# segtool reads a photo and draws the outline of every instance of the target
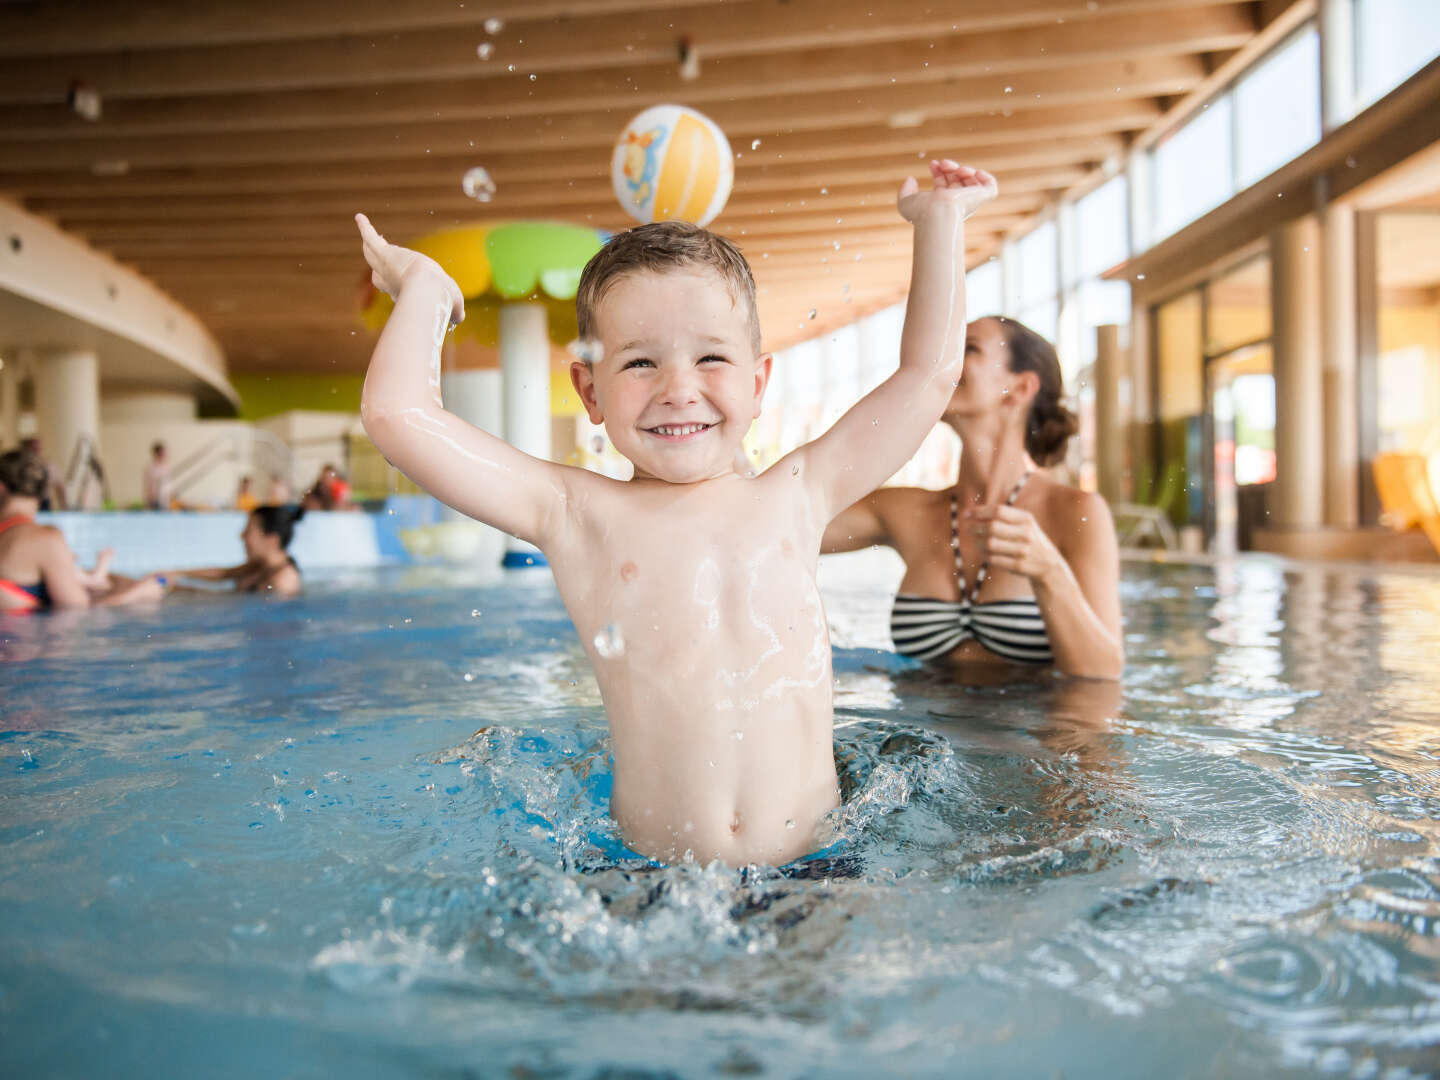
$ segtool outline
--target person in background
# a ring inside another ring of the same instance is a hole
[[[58,467],[46,459],[42,451],[41,442],[38,437],[30,437],[22,440],[19,449],[39,461],[45,469],[46,476],[43,490],[40,496],[39,512],[62,511],[69,509],[62,478]]]
[[[267,505],[283,505],[291,501],[291,488],[289,483],[280,473],[271,473],[269,481],[269,491],[267,499]]]
[[[164,595],[165,580],[153,575],[137,580],[110,578],[107,567],[113,552],[103,551],[93,571],[82,571],[60,530],[33,522],[50,477],[44,460],[21,449],[0,455],[0,613],[23,614],[51,608],[81,608],[158,602]]]
[[[235,509],[247,512],[251,512],[258,508],[259,502],[253,491],[252,478],[248,475],[241,477],[239,482],[235,499]]]
[[[349,484],[338,472],[332,464],[326,463],[321,469],[314,484],[302,500],[302,507],[311,510],[349,510],[357,508],[351,501],[351,489]]]
[[[286,551],[292,539],[295,525],[305,514],[304,508],[293,505],[263,506],[252,511],[240,536],[247,560],[237,566],[165,571],[161,576],[168,580],[187,578],[202,581],[233,581],[237,592],[259,593],[286,596],[298,595],[302,586],[299,567]]]
[[[151,448],[151,459],[144,470],[143,479],[143,493],[146,510],[162,510],[170,508],[171,498],[171,484],[166,446],[162,441],[156,441]]]
[[[963,442],[958,479],[950,489],[880,488],[839,514],[826,529],[822,552],[843,552],[878,544],[894,548],[907,565],[892,611],[890,632],[897,651],[917,659],[948,662],[959,681],[973,681],[977,666],[1019,664],[1079,677],[1118,679],[1124,663],[1115,530],[1105,499],[1053,479],[1043,468],[1062,460],[1067,442],[1079,425],[1064,403],[1061,370],[1053,345],[1012,318],[991,317],[974,320],[967,329],[964,368],[942,419],[957,432]]]

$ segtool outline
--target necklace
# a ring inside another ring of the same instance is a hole
[[[988,556],[982,560],[977,572],[973,588],[968,591],[960,550],[959,537],[959,504],[958,495],[952,492],[950,499],[950,519],[952,531],[951,544],[955,565],[955,572],[959,587],[961,605],[972,604],[982,588],[988,569]],[[1032,470],[1027,470],[1013,487],[1003,505],[1012,506],[1032,474]]]

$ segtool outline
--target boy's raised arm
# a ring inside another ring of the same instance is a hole
[[[374,349],[362,393],[361,416],[366,432],[388,460],[423,489],[463,513],[542,547],[547,525],[562,502],[560,467],[534,458],[443,409],[440,390],[441,350],[446,331],[464,317],[464,302],[457,286],[431,258],[385,241],[364,215],[356,214],[374,285],[395,299],[395,307]]]
[[[825,434],[795,452],[809,475],[808,487],[820,500],[819,510],[826,522],[891,477],[912,456],[942,413],[960,375],[966,341],[964,219],[975,207],[996,195],[995,179],[988,173],[947,161],[931,161],[934,188],[922,192],[912,178],[906,181],[899,194],[899,212],[914,225],[912,273],[897,371],[848,410]]]

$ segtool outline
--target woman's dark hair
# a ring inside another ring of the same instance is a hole
[[[1063,385],[1060,363],[1053,345],[1039,334],[1017,321],[1004,316],[993,316],[1004,334],[1009,354],[1008,370],[1016,373],[1031,371],[1038,376],[1040,387],[1031,405],[1026,427],[1025,449],[1039,465],[1052,465],[1064,457],[1066,443],[1079,429],[1079,418],[1062,403]]]
[[[40,498],[44,495],[49,475],[47,465],[37,454],[25,449],[15,449],[0,456],[0,483],[13,495],[32,498]]]
[[[275,506],[263,506],[252,511],[252,515],[256,520],[263,534],[278,536],[283,550],[287,549],[293,537],[294,525],[303,518],[305,511],[302,507],[294,504]]]

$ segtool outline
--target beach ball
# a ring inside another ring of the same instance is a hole
[[[713,220],[723,208],[733,186],[734,164],[728,141],[718,126],[705,115],[685,106],[666,104],[645,109],[628,123],[616,143],[612,160],[612,181],[615,193],[625,211],[642,224],[662,220],[684,220],[703,226]]]

